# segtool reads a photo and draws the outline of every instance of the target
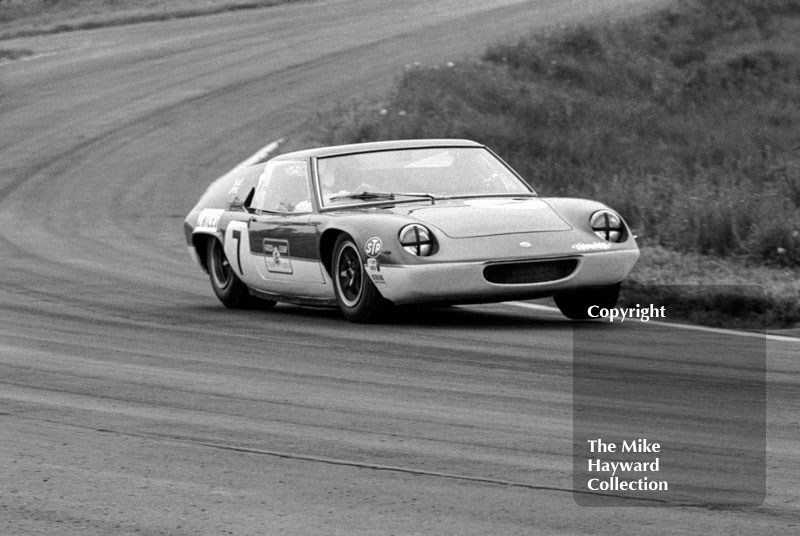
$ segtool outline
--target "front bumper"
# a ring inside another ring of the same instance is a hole
[[[577,265],[572,273],[560,279],[536,283],[504,284],[491,283],[484,278],[484,268],[494,262],[472,262],[405,265],[367,265],[365,268],[383,297],[397,304],[407,304],[429,302],[472,303],[534,298],[552,295],[564,291],[615,284],[621,281],[631,270],[639,257],[639,251],[635,249],[589,253],[590,254],[542,259],[517,259],[521,262],[555,260],[566,258],[577,259]]]

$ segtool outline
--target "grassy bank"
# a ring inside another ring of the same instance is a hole
[[[205,15],[230,11],[248,9],[256,9],[299,0],[99,0],[0,0],[0,39],[93,28]]]
[[[782,329],[796,327],[800,317],[800,278],[796,269],[761,265],[739,259],[732,260],[692,253],[682,253],[656,246],[643,246],[641,259],[628,279],[624,282],[619,304],[623,306],[632,306],[638,303],[656,303],[666,305],[670,319],[720,327],[758,330],[763,328]],[[794,330],[795,335],[800,337],[800,330]]]
[[[380,102],[358,104],[337,112],[318,134],[319,144],[422,137],[467,137],[487,143],[519,170],[541,194],[589,197],[606,202],[623,213],[644,247],[645,255],[631,281],[658,283],[684,279],[688,262],[705,271],[707,281],[725,281],[719,263],[740,267],[735,271],[751,276],[741,283],[765,285],[770,302],[769,325],[787,325],[800,320],[799,307],[786,305],[800,296],[795,285],[788,296],[785,286],[800,279],[800,85],[800,0],[685,0],[639,19],[572,27],[490,47],[479,60],[439,66],[410,68],[399,78],[395,90]],[[682,265],[665,265],[647,257],[672,252]]]

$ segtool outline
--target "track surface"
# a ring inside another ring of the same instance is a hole
[[[0,502],[0,534],[638,534],[642,533],[789,534],[798,532],[800,415],[798,344],[776,341],[768,342],[767,499],[759,509],[647,508],[580,508],[572,498],[572,325],[554,314],[504,304],[401,314],[392,325],[366,327],[346,324],[335,312],[280,306],[271,312],[230,312],[218,305],[203,274],[185,254],[181,219],[211,180],[274,138],[294,135],[307,117],[334,101],[384,89],[404,64],[442,62],[480,51],[486,43],[529,27],[592,17],[608,7],[622,14],[645,1],[371,1],[338,0],[225,15],[7,41],[3,47],[34,49],[36,58],[0,64]],[[692,342],[704,334],[630,324],[617,328],[619,349]],[[720,339],[720,352],[736,352],[736,336]],[[681,367],[665,349],[660,368]]]

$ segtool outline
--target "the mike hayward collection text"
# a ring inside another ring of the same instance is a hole
[[[631,477],[626,473],[659,473],[661,469],[660,464],[660,458],[657,456],[647,461],[616,461],[604,460],[599,457],[593,457],[588,460],[588,470],[590,474],[597,473],[602,473],[602,475],[588,479],[587,488],[591,491],[668,491],[669,487],[667,480],[651,480],[649,476]],[[588,440],[590,453],[595,454],[615,454],[619,453],[642,454],[661,454],[661,445],[644,438],[640,438],[628,441],[623,439],[621,446],[613,442],[606,442],[599,438]],[[625,473],[625,476],[617,476],[617,472]]]

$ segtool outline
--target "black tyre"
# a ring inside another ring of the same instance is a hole
[[[364,270],[362,256],[357,246],[349,236],[341,234],[334,245],[332,263],[332,276],[336,297],[340,310],[349,321],[361,323],[366,323],[378,320],[389,309],[390,303],[382,297]]]
[[[588,309],[592,306],[596,305],[600,308],[613,308],[616,304],[620,291],[621,283],[608,286],[590,289],[586,289],[559,294],[554,297],[556,304],[561,312],[568,318],[575,320],[582,320],[589,319]]]
[[[250,295],[247,287],[236,275],[224,252],[222,244],[217,239],[209,239],[207,247],[207,266],[212,288],[218,298],[225,307],[233,309],[250,308],[268,308],[274,306],[275,302],[270,302],[254,298]]]

